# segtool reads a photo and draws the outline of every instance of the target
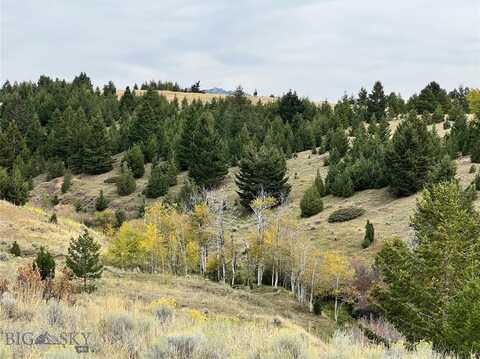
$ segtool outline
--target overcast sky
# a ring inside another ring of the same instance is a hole
[[[219,87],[231,90],[240,84],[250,93],[257,87],[259,94],[281,94],[291,88],[315,100],[336,99],[345,93],[357,93],[361,86],[371,88],[375,80],[382,80],[387,91],[398,91],[407,97],[433,79],[448,89],[461,85],[480,88],[480,0],[238,0],[80,0],[1,0],[1,80],[37,80],[40,74],[70,79],[81,71],[86,72],[98,86],[112,79],[118,87],[153,79],[175,80],[185,87],[200,79],[202,88]]]

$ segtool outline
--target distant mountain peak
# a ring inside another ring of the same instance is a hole
[[[205,93],[213,94],[226,95],[228,96],[233,95],[234,91],[228,91],[222,88],[216,87],[213,88],[204,90]]]

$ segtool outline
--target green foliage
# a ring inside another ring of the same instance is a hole
[[[98,114],[93,117],[91,122],[87,128],[86,138],[84,144],[82,160],[83,166],[83,170],[85,173],[94,175],[104,173],[110,171],[112,168],[112,161],[110,149],[111,147],[102,116]]]
[[[152,168],[150,179],[149,178],[145,192],[146,198],[157,198],[164,195],[168,192],[169,184],[169,178],[168,174],[163,167],[158,165]]]
[[[450,159],[449,155],[444,155],[440,162],[434,164],[429,174],[429,183],[435,184],[433,183],[448,182],[453,181],[455,178],[457,168],[455,162]]]
[[[368,109],[368,116],[369,120],[373,115],[378,119],[385,117],[386,102],[386,98],[384,92],[382,83],[378,80],[374,85],[371,93],[369,94],[367,103]]]
[[[124,211],[120,209],[117,209],[115,212],[115,219],[116,221],[115,226],[116,228],[120,228],[123,223],[124,223],[126,219],[126,215]]]
[[[470,149],[471,155],[471,162],[474,163],[480,163],[480,137],[473,141],[473,142]]]
[[[445,117],[444,114],[442,107],[439,103],[432,115],[432,122],[435,123],[439,123],[443,122]]]
[[[129,195],[135,191],[136,187],[136,183],[132,173],[130,169],[126,163],[124,163],[122,168],[122,172],[118,179],[116,183],[117,189],[118,194],[121,196],[125,196]]]
[[[64,194],[68,192],[71,186],[72,180],[72,174],[70,170],[66,170],[64,173],[63,184],[62,182],[61,191]]]
[[[451,124],[449,120],[447,118],[443,123],[443,129],[446,130],[451,128]]]
[[[96,210],[100,212],[103,211],[108,208],[109,203],[108,202],[104,195],[103,190],[100,190],[99,195],[96,199],[95,206]]]
[[[439,145],[438,136],[434,133],[429,132],[425,123],[417,117],[415,113],[410,113],[409,117],[399,125],[392,139],[391,145],[388,147],[386,155],[389,171],[388,182],[393,192],[398,196],[407,196],[412,194],[423,188],[427,184],[429,177],[434,165],[439,159],[440,152]]]
[[[143,147],[143,152],[146,164],[147,163],[153,162],[157,155],[159,150],[159,147],[157,139],[155,136],[149,136],[148,140],[144,146]]]
[[[476,166],[474,165],[473,164],[470,168],[469,173],[471,174],[476,173]]]
[[[51,199],[51,204],[53,207],[59,204],[60,202],[60,200],[57,194],[55,194]]]
[[[468,309],[462,308],[465,297],[471,295],[469,286],[472,278],[478,278],[480,273],[480,264],[478,260],[480,227],[479,215],[473,208],[472,201],[456,183],[440,183],[424,191],[421,198],[417,202],[417,208],[411,224],[415,232],[414,246],[410,246],[399,238],[388,242],[377,256],[375,263],[377,269],[381,272],[385,286],[379,287],[372,293],[389,321],[411,342],[423,340],[432,342],[434,346],[442,350],[457,349],[459,335],[470,330],[470,323],[476,320],[477,313],[468,304]],[[464,348],[474,345],[475,337],[462,336]],[[449,319],[451,314],[455,317],[451,320],[457,320],[454,325]],[[456,334],[451,333],[451,325],[456,328]],[[460,313],[465,314],[460,318],[455,316]]]
[[[314,185],[305,191],[303,195],[300,203],[301,215],[303,217],[309,217],[319,213],[323,210],[323,202],[321,197],[316,186]]]
[[[361,216],[366,212],[363,208],[357,207],[349,207],[345,208],[339,209],[335,211],[329,216],[328,221],[329,223],[342,222],[352,220]]]
[[[219,185],[228,171],[228,165],[226,157],[226,150],[219,134],[214,126],[214,118],[211,113],[207,112],[200,117],[193,134],[191,150],[191,161],[189,169],[189,176],[195,181],[197,185],[209,188]]]
[[[326,190],[325,185],[318,169],[317,168],[316,178],[315,176],[314,184],[320,196],[323,197],[327,194]]]
[[[477,190],[480,190],[480,173],[479,173],[475,176],[474,181],[474,183]]]
[[[127,163],[128,167],[131,169],[132,173],[135,178],[142,178],[145,172],[144,161],[144,156],[140,146],[135,144],[126,154],[123,159],[121,163]]]
[[[282,153],[274,147],[268,147],[262,146],[258,151],[252,147],[248,149],[245,157],[241,160],[239,165],[240,169],[236,179],[236,183],[239,189],[238,193],[240,197],[240,201],[243,206],[248,209],[251,203],[263,191],[266,195],[274,197],[279,203],[287,197],[290,191],[290,186],[288,183],[286,161]]]
[[[0,198],[10,202],[16,205],[21,205],[25,204],[28,200],[29,184],[24,178],[21,172],[18,168],[14,167],[10,172],[0,167]]]
[[[92,280],[100,278],[103,272],[103,265],[100,260],[100,246],[89,233],[86,229],[83,234],[76,239],[72,238],[68,250],[68,254],[66,260],[66,265],[74,274],[77,278],[81,278],[83,281],[84,289],[87,289],[87,280]]]
[[[374,231],[374,227],[372,223],[368,220],[367,221],[365,228],[365,234],[364,238],[362,242],[362,248],[368,248],[374,241],[374,235],[375,237]]]
[[[18,245],[17,241],[14,241],[11,246],[9,251],[13,256],[17,257],[21,256],[21,250],[19,244]]]
[[[47,164],[47,181],[49,181],[55,178],[63,176],[65,171],[65,167],[63,161],[57,159],[55,160],[49,161]]]
[[[335,177],[329,188],[330,193],[336,196],[347,198],[354,194],[354,189],[353,182],[348,171],[340,171]]]
[[[36,258],[33,262],[33,269],[39,272],[42,280],[53,279],[55,275],[55,261],[53,257],[50,252],[43,247],[42,246],[37,254]]]

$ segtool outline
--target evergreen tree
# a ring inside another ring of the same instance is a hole
[[[377,287],[372,293],[385,315],[406,338],[410,342],[414,343],[423,340],[432,342],[434,347],[446,351],[450,349],[447,338],[452,334],[446,321],[453,306],[459,303],[459,295],[469,284],[472,278],[480,278],[480,263],[477,258],[480,248],[480,219],[472,204],[471,199],[465,196],[461,188],[455,183],[442,183],[425,190],[417,204],[417,208],[412,220],[412,226],[415,231],[415,245],[411,246],[407,243],[398,239],[387,242],[376,258],[375,265],[382,275],[385,286]],[[477,313],[468,305],[460,322],[456,324],[460,333],[470,327],[471,321]],[[471,337],[462,337],[462,344],[470,344]],[[456,308],[453,313],[459,314]]]
[[[474,140],[472,144],[470,149],[471,155],[471,162],[474,163],[480,163],[480,138],[475,140]]]
[[[162,166],[155,166],[152,170],[151,175],[148,181],[146,189],[145,194],[147,198],[157,198],[164,195],[168,192],[169,184],[169,177],[168,175]]]
[[[112,168],[112,160],[110,150],[111,146],[108,140],[106,129],[100,114],[97,114],[92,120],[88,128],[87,138],[85,139],[83,159],[83,170],[85,173],[94,175],[104,173],[110,171]]]
[[[179,169],[183,171],[189,169],[191,161],[191,154],[193,142],[193,135],[198,121],[194,114],[189,112],[185,114],[184,120],[182,124],[182,130],[181,135],[176,154],[177,154],[176,158],[178,163]]]
[[[125,162],[131,170],[135,178],[142,178],[145,172],[144,161],[144,156],[142,151],[139,145],[134,145],[126,154],[122,162]]]
[[[123,95],[120,100],[120,111],[124,113],[132,113],[135,107],[135,100],[134,96],[131,91],[129,86],[127,86],[125,91]]]
[[[443,182],[450,182],[455,180],[456,170],[457,170],[456,163],[451,160],[450,156],[446,154],[440,161],[434,164],[429,174],[429,183],[432,184]]]
[[[320,172],[317,168],[317,171],[316,176],[314,181],[314,185],[317,189],[318,192],[321,197],[324,197],[327,193],[323,180],[320,174]]]
[[[331,152],[335,151],[339,158],[344,157],[347,152],[349,147],[349,143],[348,138],[345,131],[342,127],[339,127],[332,133],[330,141],[330,150]]]
[[[309,217],[315,215],[323,210],[323,202],[321,197],[315,185],[305,191],[303,195],[300,203],[301,215],[303,217]]]
[[[96,210],[100,212],[103,211],[108,208],[108,202],[104,195],[103,190],[100,190],[99,195],[96,200],[95,205]]]
[[[365,235],[364,239],[362,243],[362,246],[364,249],[367,248],[373,243],[374,239],[374,227],[372,223],[368,220],[367,221],[365,229]]]
[[[82,279],[84,287],[84,289],[87,289],[87,280],[92,280],[100,278],[103,272],[103,266],[100,260],[100,246],[89,233],[86,229],[83,234],[76,239],[72,238],[68,250],[68,254],[66,260],[66,266],[73,272],[75,276]]]
[[[136,187],[136,183],[133,175],[130,169],[126,163],[124,163],[122,168],[122,172],[118,179],[116,183],[117,187],[117,191],[120,196],[125,196],[129,195],[135,191]]]
[[[142,102],[138,109],[132,123],[129,134],[130,138],[130,143],[133,144],[145,143],[150,136],[155,133],[157,129],[156,124],[156,118],[155,113],[150,104],[146,99],[142,99]]]
[[[382,83],[378,80],[374,85],[371,93],[368,98],[368,111],[370,116],[375,115],[377,119],[381,119],[381,118],[385,117],[386,102],[386,98],[384,92]]]
[[[72,175],[71,171],[67,169],[64,173],[63,184],[62,182],[61,192],[64,194],[68,192],[71,186],[72,180]]]
[[[145,157],[145,163],[150,163],[154,161],[158,153],[159,149],[158,143],[156,137],[154,136],[150,136],[143,149],[144,159]]]
[[[247,151],[246,156],[240,161],[239,166],[240,169],[235,181],[239,190],[240,202],[245,208],[249,209],[252,201],[262,192],[277,199],[278,203],[287,198],[291,188],[288,182],[286,160],[280,151],[274,147],[267,147],[263,146],[257,151],[254,147],[250,147]]]
[[[343,171],[338,173],[333,182],[330,190],[333,195],[346,198],[351,197],[354,193],[354,189],[353,182],[348,171]]]
[[[387,150],[387,163],[389,175],[388,181],[391,188],[397,196],[407,196],[412,194],[423,188],[428,181],[430,172],[433,166],[439,159],[440,151],[435,146],[436,141],[433,135],[428,131],[427,126],[422,120],[417,117],[415,113],[411,113],[407,119],[399,125]]]
[[[12,246],[10,248],[10,252],[13,256],[17,257],[21,256],[21,251],[20,247],[17,242],[18,241],[14,241],[12,244]]]
[[[28,200],[28,195],[30,187],[28,182],[24,178],[19,168],[15,167],[10,171],[5,170],[0,167],[0,198],[10,202],[16,205],[24,205]]]
[[[39,252],[36,257],[33,263],[33,269],[39,272],[42,280],[53,279],[55,275],[55,261],[53,257],[49,251],[41,247]]]
[[[227,162],[225,154],[226,150],[222,141],[214,126],[214,119],[212,113],[206,112],[201,116],[193,134],[191,152],[191,160],[189,171],[189,176],[195,181],[197,185],[209,188],[213,187],[219,184],[224,177],[228,172]]]
[[[444,113],[441,105],[439,104],[438,104],[435,109],[435,110],[432,115],[432,122],[435,123],[440,123],[444,121]]]

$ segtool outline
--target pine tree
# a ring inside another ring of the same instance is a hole
[[[145,172],[144,161],[144,156],[142,151],[139,145],[134,145],[126,154],[122,162],[125,162],[131,170],[135,178],[142,178]]]
[[[437,142],[434,136],[428,131],[427,126],[421,119],[417,118],[416,113],[411,113],[407,119],[400,124],[394,134],[390,145],[387,150],[386,154],[389,177],[389,184],[394,193],[398,196],[407,196],[412,194],[423,188],[428,181],[430,172],[435,164],[439,159],[440,151],[435,145]]]
[[[303,217],[309,217],[319,213],[323,210],[323,202],[321,197],[315,185],[305,191],[303,195],[300,203],[301,215]]]
[[[10,202],[16,205],[24,205],[28,200],[28,195],[30,187],[29,183],[25,180],[19,168],[15,167],[10,171],[5,170],[0,167],[0,198]]]
[[[470,145],[471,158],[471,162],[474,163],[480,163],[480,138],[475,140],[474,140],[471,146]]]
[[[155,166],[152,170],[151,175],[148,181],[146,189],[145,194],[147,198],[157,198],[166,194],[168,190],[169,186],[169,176],[161,166]]]
[[[124,163],[122,168],[122,172],[118,179],[116,183],[117,187],[117,191],[120,196],[126,196],[134,192],[136,188],[136,183],[132,173],[130,169],[126,163]]]
[[[274,147],[267,147],[263,146],[257,151],[254,147],[250,147],[247,151],[246,155],[239,163],[240,170],[236,178],[236,183],[239,189],[238,193],[240,197],[240,201],[243,206],[248,209],[252,201],[257,198],[260,193],[264,192],[266,195],[274,197],[278,203],[287,198],[290,191],[290,186],[288,183],[286,161],[282,153]]]
[[[374,241],[374,227],[372,223],[368,220],[367,221],[365,228],[365,235],[364,239],[362,243],[362,246],[364,249],[369,247]]]
[[[375,115],[377,119],[381,119],[381,118],[385,117],[386,102],[386,98],[384,92],[382,83],[378,80],[374,85],[371,93],[368,98],[368,109],[370,116]]]
[[[17,257],[21,256],[21,251],[20,247],[17,242],[18,241],[14,241],[12,244],[12,246],[10,248],[10,252],[13,256]]]
[[[124,113],[132,113],[135,107],[135,100],[134,96],[131,91],[129,86],[127,86],[125,91],[123,95],[120,100],[120,111]]]
[[[354,189],[353,182],[348,171],[343,171],[337,174],[333,182],[330,190],[333,195],[345,198],[351,197],[354,193]]]
[[[64,194],[68,192],[71,186],[72,180],[72,175],[71,171],[67,169],[64,173],[63,184],[62,182],[61,192]]]
[[[200,118],[193,135],[191,151],[191,160],[189,174],[191,178],[195,181],[197,185],[209,188],[213,187],[219,184],[224,177],[228,172],[226,157],[225,153],[226,149],[214,127],[214,119],[212,113],[206,112]]]
[[[446,154],[440,161],[434,164],[429,174],[429,184],[433,184],[443,182],[449,182],[454,181],[456,173],[457,168],[455,162],[451,160],[450,156]]]
[[[96,200],[95,205],[96,210],[100,212],[103,211],[108,208],[108,202],[104,195],[103,190],[100,190],[99,195]]]
[[[86,229],[83,234],[76,239],[72,238],[68,250],[68,254],[66,260],[66,266],[73,272],[75,276],[82,279],[85,291],[87,288],[87,279],[92,280],[100,278],[103,272],[103,266],[100,260],[100,246],[89,233]]]
[[[131,144],[138,144],[146,142],[149,137],[156,132],[156,120],[155,113],[150,104],[146,99],[142,99],[142,102],[140,106],[137,111],[131,126],[129,135]]]
[[[88,131],[87,138],[85,139],[83,163],[83,170],[85,173],[94,175],[104,173],[110,171],[112,168],[112,160],[110,150],[111,146],[108,140],[106,129],[100,114],[96,114],[93,118]]]
[[[39,252],[36,257],[33,263],[33,269],[39,272],[42,280],[53,279],[55,275],[55,261],[53,257],[49,251],[41,247]]]
[[[180,170],[188,170],[191,162],[191,155],[193,140],[193,135],[198,121],[195,113],[191,113],[191,110],[184,114],[182,125],[182,130],[178,146],[176,153],[176,159]]]
[[[440,123],[444,121],[444,113],[441,105],[439,104],[438,104],[435,109],[435,110],[432,115],[432,122],[435,123]]]
[[[156,136],[151,136],[148,139],[146,143],[143,147],[143,152],[145,160],[145,163],[150,163],[154,161],[158,153],[159,149],[159,148]]]
[[[349,143],[348,138],[345,131],[342,127],[339,127],[332,133],[330,141],[330,151],[334,153],[335,151],[338,156],[338,158],[345,156],[347,152],[349,147]]]
[[[327,193],[326,194],[326,189],[322,178],[320,174],[320,172],[317,168],[316,178],[315,176],[314,185],[316,187],[318,192],[321,197],[324,197]]]

